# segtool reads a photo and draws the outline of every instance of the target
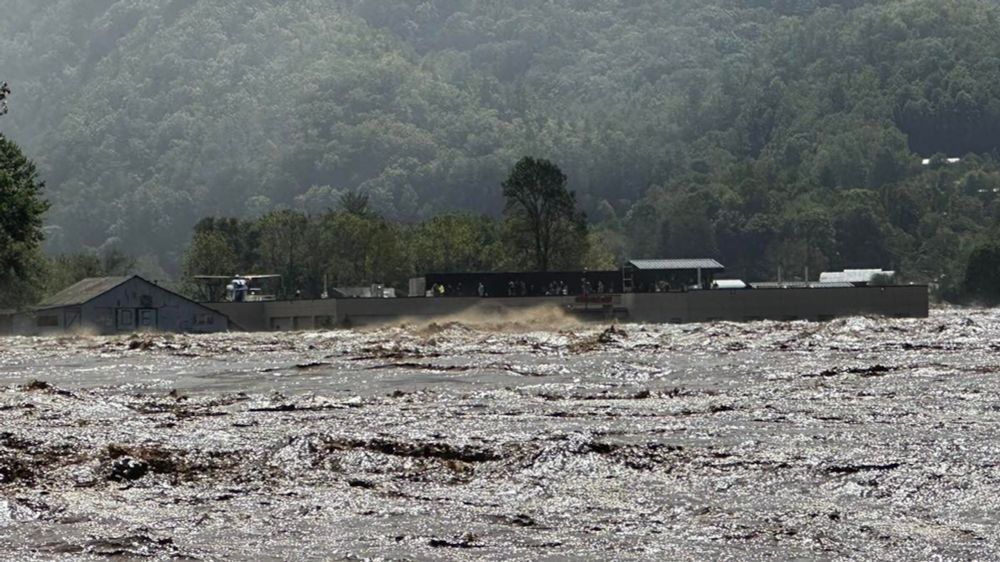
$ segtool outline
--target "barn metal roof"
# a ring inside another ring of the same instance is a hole
[[[724,270],[724,266],[713,259],[653,259],[651,260],[632,260],[627,263],[633,267],[640,270],[693,270],[697,269],[708,270]]]
[[[87,278],[43,300],[35,309],[39,310],[82,305],[133,278],[126,276],[124,277],[113,277]]]

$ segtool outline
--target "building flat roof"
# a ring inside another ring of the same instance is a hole
[[[649,259],[645,260],[632,260],[627,263],[638,270],[694,270],[698,269],[707,270],[725,270],[724,266],[714,259]]]

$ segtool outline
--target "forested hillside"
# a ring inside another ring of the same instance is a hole
[[[619,257],[712,255],[749,278],[773,277],[778,265],[789,271],[857,266],[895,267],[914,280],[955,284],[972,249],[994,234],[1000,178],[1000,8],[995,0],[834,1],[830,0],[564,0],[538,1],[258,0],[0,0],[0,75],[15,91],[2,130],[38,163],[52,206],[47,218],[50,251],[115,245],[132,254],[155,256],[168,271],[177,272],[195,224],[205,216],[258,217],[283,208],[321,215],[349,192],[368,194],[372,208],[391,222],[419,222],[456,209],[497,216],[503,208],[500,184],[513,163],[525,154],[548,159],[561,166],[592,224],[591,240]]]

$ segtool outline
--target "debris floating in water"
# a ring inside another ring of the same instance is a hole
[[[527,559],[565,557],[625,559],[796,558],[963,559],[990,559],[1000,547],[1000,532],[991,522],[1000,505],[995,495],[999,380],[995,375],[1000,311],[937,309],[929,321],[855,318],[823,323],[719,323],[700,326],[596,326],[515,319],[499,324],[458,319],[347,332],[5,339],[0,350],[0,547],[9,557],[292,558],[328,555],[347,559],[450,558]]]

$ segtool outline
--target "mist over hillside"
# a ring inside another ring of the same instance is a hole
[[[490,2],[473,0],[392,1],[138,0],[1,0],[0,75],[15,90],[1,128],[39,164],[53,206],[47,217],[49,249],[57,252],[114,244],[131,253],[151,255],[175,273],[194,225],[204,216],[258,216],[281,207],[323,213],[350,190],[368,194],[375,209],[390,220],[416,222],[453,209],[498,215],[502,207],[500,183],[516,159],[531,154],[560,164],[599,235],[617,253],[633,257],[713,255],[750,276],[784,267],[893,266],[920,280],[939,281],[957,271],[974,244],[990,236],[998,215],[1000,102],[1000,29],[996,2],[982,0],[818,1],[571,0]],[[946,165],[939,155],[963,157],[962,164]]]

